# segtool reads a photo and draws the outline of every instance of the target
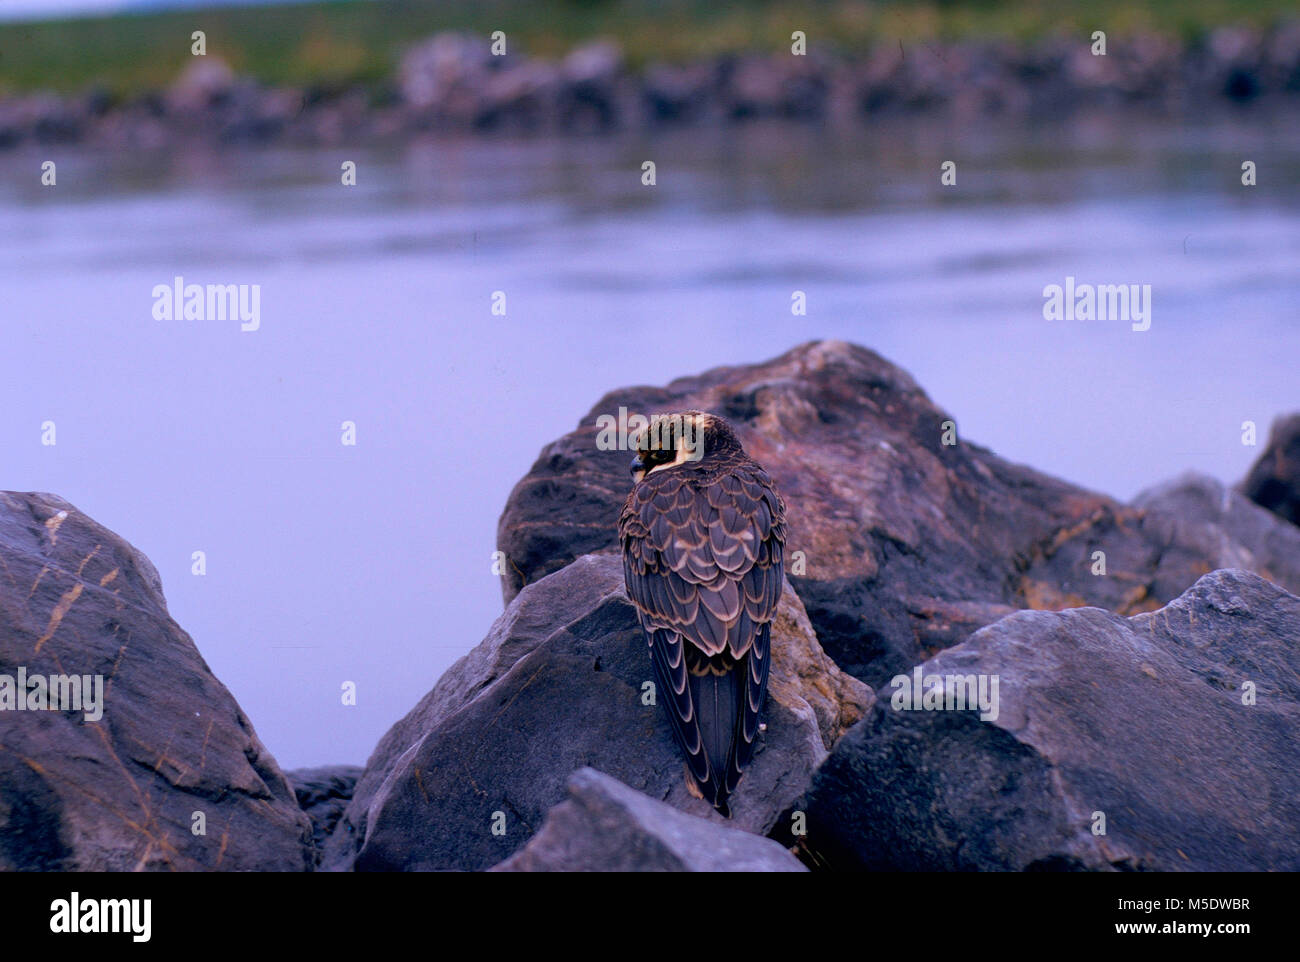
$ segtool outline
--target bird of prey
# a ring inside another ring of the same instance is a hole
[[[626,586],[648,641],[660,697],[665,703],[676,739],[686,757],[686,787],[729,818],[729,799],[753,756],[770,668],[770,631],[783,588],[784,504],[764,469],[748,457],[726,420],[697,410],[654,417],[636,439],[637,452],[631,468],[634,483],[618,521]]]

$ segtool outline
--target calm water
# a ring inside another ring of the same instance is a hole
[[[857,340],[902,365],[957,418],[962,434],[1009,457],[1123,498],[1189,467],[1235,481],[1258,452],[1240,444],[1240,424],[1300,408],[1300,127],[1295,118],[1244,115],[1188,124],[1078,119],[1068,127],[887,125],[848,138],[795,127],[605,140],[425,143],[394,150],[234,151],[115,157],[53,149],[0,155],[0,452],[0,488],[55,491],[139,546],[159,567],[171,609],[284,766],[364,761],[379,736],[485,633],[502,604],[489,564],[500,507],[545,442],[568,430],[606,390],[768,357],[815,336]],[[1138,335],[1123,321],[1044,322],[1042,289],[1073,274],[1080,282],[1151,284],[1152,329]],[[236,321],[155,321],[151,291],[179,274],[188,282],[261,285],[261,330],[242,334]],[[58,187],[38,186],[43,159],[57,160]],[[341,161],[359,163],[359,186],[339,186]],[[1259,187],[1240,187],[1241,161],[1257,162]],[[940,187],[939,164],[957,162],[958,187]],[[808,316],[791,316],[792,290],[807,291]],[[641,161],[657,162],[657,186],[640,185]],[[344,680],[358,684],[358,706],[339,704]],[[357,446],[340,444],[342,421],[357,423]],[[190,574],[193,551],[207,552],[207,576]],[[43,421],[56,422],[57,446],[40,445]],[[506,317],[490,313],[495,290],[507,293]]]

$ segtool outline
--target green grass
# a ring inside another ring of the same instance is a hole
[[[745,3],[698,0],[442,0],[319,0],[287,6],[190,11],[25,24],[0,24],[0,91],[52,90],[71,93],[97,84],[121,96],[166,86],[190,60],[191,31],[205,30],[209,54],[221,56],[237,70],[270,84],[374,84],[391,73],[403,48],[414,39],[445,29],[463,29],[486,35],[495,29],[505,30],[513,49],[554,58],[583,40],[607,35],[621,41],[633,66],[657,59],[679,61],[723,51],[788,49],[791,30],[805,30],[811,46],[824,45],[851,52],[880,41],[921,42],[937,38],[1002,37],[1025,40],[1051,33],[1090,34],[1093,29],[1106,29],[1111,43],[1136,30],[1153,29],[1187,38],[1224,23],[1266,25],[1296,13],[1295,0],[1153,0],[1140,8],[1131,0],[1094,0],[1082,3],[1059,0],[881,0],[871,3],[842,0],[755,0]]]

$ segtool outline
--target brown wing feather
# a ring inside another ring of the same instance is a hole
[[[701,787],[711,787],[715,780],[702,738],[697,716],[692,701],[685,650],[681,636],[671,630],[648,631],[651,655],[661,700],[665,702],[676,739],[687,758],[687,764],[692,776]]]
[[[765,697],[771,664],[770,651],[771,622],[759,626],[754,642],[740,666],[744,673],[744,698],[736,717],[736,727],[726,771],[723,776],[724,792],[728,795],[733,792],[752,759],[759,730],[761,712]]]
[[[672,629],[711,656],[727,651],[738,660],[754,641],[757,626],[774,618],[783,585],[784,507],[764,471],[750,463],[697,488],[687,472],[663,472],[649,475],[632,489],[620,518],[620,538],[625,552],[627,589],[648,627]]]

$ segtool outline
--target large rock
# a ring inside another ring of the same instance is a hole
[[[507,602],[523,587],[587,553],[615,547],[617,514],[629,488],[627,451],[597,448],[598,416],[699,408],[730,418],[748,452],[773,475],[788,505],[787,570],[825,650],[844,669],[874,686],[1017,608],[1052,609],[1095,604],[1127,615],[1159,607],[1216,566],[1224,547],[1218,541],[1207,551],[1202,532],[1171,523],[1167,515],[1120,503],[1002,459],[963,438],[958,420],[935,405],[906,373],[867,349],[841,342],[806,343],[767,363],[715,369],[659,387],[632,387],[612,392],[599,401],[575,431],[546,446],[530,471],[514,488],[498,525],[498,545],[510,561],[504,587]],[[1284,586],[1300,592],[1300,578],[1273,570]],[[944,444],[945,423],[954,422],[956,444]],[[1095,574],[1098,550],[1105,553],[1105,575]]]
[[[443,32],[419,42],[403,54],[397,72],[398,88],[404,101],[412,107],[470,120],[475,116],[480,92],[487,82],[493,66],[489,39],[451,32]]]
[[[807,869],[777,842],[682,813],[663,803],[654,800],[591,768],[582,768],[568,780],[568,797],[549,811],[540,831],[524,848],[491,870],[522,872],[565,871],[594,871],[799,872]]]
[[[364,770],[359,766],[335,765],[293,770],[286,773],[299,805],[311,821],[314,847],[321,856],[317,867],[321,870],[329,870],[339,867],[325,861],[323,857],[327,840],[331,837],[353,795],[356,783]]]
[[[1266,448],[1240,485],[1243,493],[1253,501],[1294,525],[1300,525],[1300,414],[1294,414],[1274,422]]]
[[[1157,540],[1168,548],[1154,568],[1155,593],[1162,597],[1177,593],[1187,571],[1198,565],[1207,565],[1211,569],[1243,567],[1295,592],[1300,589],[1300,527],[1288,524],[1235,490],[1208,476],[1191,473],[1138,494],[1132,503],[1144,513],[1144,524],[1157,533]]]
[[[82,675],[102,678],[102,717],[95,721],[84,711],[0,710],[0,870],[307,870],[314,864],[310,826],[285,778],[229,692],[211,673],[191,639],[169,616],[157,572],[141,553],[61,499],[49,495],[0,492],[0,674],[16,679],[21,669],[28,676]],[[203,813],[207,834],[194,835],[195,813]]]
[[[238,85],[238,79],[231,68],[217,56],[194,57],[176,79],[165,95],[168,110],[182,113],[203,111],[217,105],[232,95]]]
[[[835,740],[869,708],[872,694],[858,682],[838,671],[819,646],[796,595],[787,586],[773,631],[773,662],[763,745],[732,802],[734,817],[730,823],[684,789],[683,764],[660,706],[643,704],[643,686],[653,677],[647,646],[624,590],[621,559],[607,553],[585,557],[520,592],[483,642],[445,674],[434,689],[380,741],[357,785],[352,802],[327,848],[327,865],[357,850],[356,869],[486,869],[512,854],[540,829],[547,811],[563,799],[567,778],[578,768],[591,765],[655,799],[701,817],[763,834],[803,791]]]
[[[924,663],[925,675],[996,675],[1000,682],[997,718],[983,721],[974,711],[896,711],[883,687],[873,711],[841,740],[816,778],[806,803],[809,834],[803,842],[816,860],[841,868],[942,870],[1123,869],[1225,871],[1247,869],[1294,871],[1300,869],[1300,628],[1300,600],[1250,572],[1222,569],[1206,576],[1176,601],[1157,611],[1127,618],[1091,607],[1063,612],[1024,611],[1011,615]],[[1093,834],[1097,813],[1104,815],[1105,835]]]

